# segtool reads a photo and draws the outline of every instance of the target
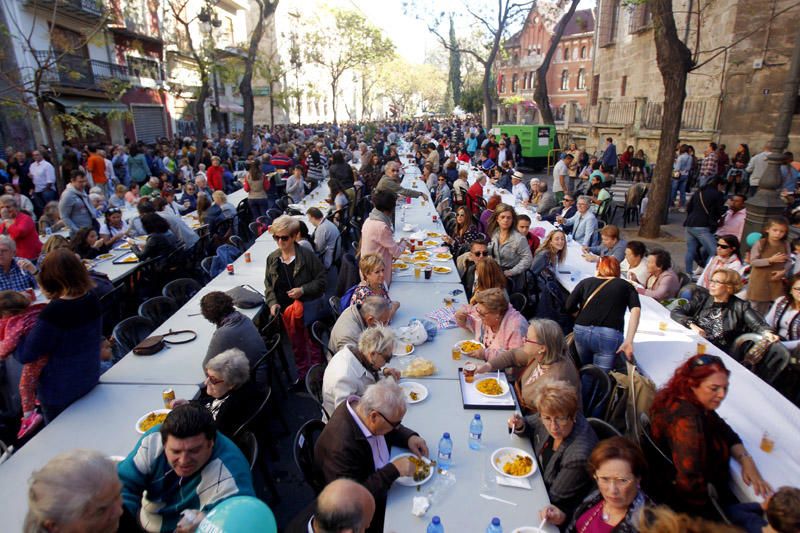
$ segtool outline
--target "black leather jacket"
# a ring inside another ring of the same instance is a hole
[[[751,308],[749,303],[732,295],[723,310],[722,319],[722,336],[713,343],[723,350],[729,352],[733,342],[737,336],[746,333],[757,333],[762,334],[773,331],[760,314]],[[714,301],[713,297],[705,291],[696,291],[689,302],[671,312],[671,318],[688,328],[693,323],[697,324],[698,319],[711,312]]]

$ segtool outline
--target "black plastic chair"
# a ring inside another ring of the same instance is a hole
[[[235,438],[244,433],[251,432],[255,433],[257,430],[253,425],[263,414],[271,398],[271,387],[267,386],[263,401],[256,407],[248,418],[234,431],[233,436]]]
[[[257,221],[251,222],[248,226],[251,236],[253,240],[257,239],[260,235],[261,229],[266,229],[266,226]]]
[[[325,427],[325,423],[320,420],[311,420],[302,425],[295,436],[293,448],[294,461],[297,467],[303,475],[306,482],[313,490],[316,496],[320,493],[324,487],[325,483],[321,476],[317,474],[314,463],[314,447],[320,435]]]
[[[776,342],[771,345],[762,359],[752,371],[765,382],[771,385],[786,368],[790,362],[791,354],[785,346],[779,342]]]
[[[323,395],[322,391],[324,374],[326,366],[318,363],[312,366],[308,371],[305,377],[305,382],[306,390],[309,395],[318,405],[321,410],[325,415],[326,420],[330,418],[330,415],[323,405]]]
[[[256,466],[259,454],[259,450],[258,441],[255,435],[249,431],[246,431],[234,436],[234,441],[242,452],[245,457],[246,458],[251,472],[253,472]]]
[[[520,293],[514,293],[509,296],[509,302],[519,313],[523,314],[527,304],[527,299],[525,295]]]
[[[587,421],[595,432],[599,440],[602,440],[616,436],[622,436],[622,434],[614,427],[603,420],[588,416]]]
[[[242,238],[237,235],[231,235],[228,240],[229,243],[237,248],[243,253],[247,248]]]
[[[196,280],[189,278],[179,278],[168,283],[162,290],[162,295],[175,301],[179,308],[186,303],[203,288]]]
[[[612,382],[607,372],[597,366],[589,364],[580,368],[581,388],[583,412],[586,417],[602,417],[612,390]]]
[[[279,333],[275,333],[270,337],[264,337],[264,328],[262,328],[262,338],[264,339],[267,349],[265,353],[259,358],[253,366],[251,372],[251,379],[255,379],[258,369],[264,366],[267,368],[267,384],[277,383],[285,393],[285,388],[278,374],[275,361],[277,356],[282,365],[288,381],[292,381],[288,369],[288,363],[285,358],[281,344],[281,338]]]
[[[215,256],[210,256],[203,259],[200,264],[202,270],[209,279],[213,278],[211,271],[211,265]]]
[[[328,343],[330,339],[331,328],[321,321],[315,321],[310,328],[311,335],[314,342],[319,345],[322,352],[326,356],[326,360],[330,361],[334,354],[328,347]]]
[[[329,298],[329,305],[331,309],[335,319],[338,319],[341,313],[340,307],[341,299],[334,295]]]
[[[141,316],[132,316],[121,321],[113,329],[112,336],[115,342],[120,349],[120,353],[126,354],[132,351],[135,346],[151,334],[156,329],[156,325],[149,319]]]
[[[677,276],[678,276],[680,282],[680,286],[682,287],[687,285],[693,283],[693,281],[691,277],[688,273],[682,272],[677,272]]]
[[[139,315],[152,321],[157,327],[162,324],[178,310],[178,305],[173,299],[163,296],[156,296],[145,301],[139,306],[138,311]]]

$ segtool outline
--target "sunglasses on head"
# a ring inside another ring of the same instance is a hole
[[[121,209],[119,208],[113,207],[108,209],[107,208],[106,214],[120,213],[121,211]]]
[[[699,367],[713,364],[717,364],[721,366],[724,366],[721,358],[715,355],[706,354],[701,356],[694,359],[690,365],[690,368],[693,369]]]
[[[277,242],[278,241],[287,241],[291,239],[291,237],[286,235],[273,235],[273,239]]]

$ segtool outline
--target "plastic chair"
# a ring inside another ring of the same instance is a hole
[[[330,415],[323,405],[323,396],[322,392],[324,373],[327,366],[317,363],[312,366],[308,371],[305,377],[305,382],[306,390],[309,395],[318,405],[321,410],[325,415],[326,420],[330,418]]]
[[[247,247],[244,242],[242,238],[237,235],[233,235],[229,237],[228,242],[232,245],[239,249],[242,253],[245,251]]]
[[[771,344],[767,352],[759,363],[755,368],[753,372],[766,383],[771,385],[785,369],[788,365],[791,359],[791,355],[787,348],[779,342]]]
[[[140,305],[137,311],[139,315],[152,321],[158,327],[178,310],[178,305],[173,299],[163,296],[157,296],[147,300]]]
[[[617,429],[606,422],[600,419],[592,417],[588,417],[587,421],[595,432],[599,440],[602,440],[616,436],[623,436]]]
[[[149,319],[141,316],[132,316],[121,321],[113,329],[112,336],[115,342],[120,348],[120,352],[126,354],[132,351],[135,346],[151,334],[156,329],[156,325]]]
[[[190,278],[179,278],[168,283],[162,290],[162,295],[175,301],[179,308],[186,303],[196,294],[201,290],[202,286],[196,281]]]
[[[335,319],[338,319],[341,313],[339,306],[340,306],[340,298],[334,295],[329,298],[329,304]]]
[[[525,295],[520,293],[514,293],[509,296],[509,302],[518,312],[523,313],[527,305],[527,299]]]
[[[271,397],[271,387],[267,386],[263,401],[257,406],[249,417],[234,431],[233,436],[235,438],[242,434],[249,432],[254,429],[250,427],[264,412]]]
[[[303,475],[306,482],[313,490],[316,496],[320,493],[324,487],[325,483],[317,473],[314,464],[314,448],[317,440],[325,427],[325,423],[320,420],[310,420],[303,425],[297,432],[294,440],[293,449],[294,461],[297,467]]]
[[[310,328],[311,335],[314,342],[318,344],[322,351],[328,361],[332,358],[334,354],[328,347],[328,342],[330,338],[331,328],[321,321],[315,321]]]
[[[583,411],[584,415],[588,417],[593,417],[602,416],[605,410],[606,404],[611,394],[612,386],[611,380],[607,373],[602,369],[594,365],[589,364],[580,368],[581,388]]]
[[[763,336],[756,333],[747,333],[736,337],[731,348],[730,354],[737,362],[742,362],[746,354],[754,344],[762,340]]]
[[[247,431],[240,434],[233,439],[247,460],[251,473],[255,469],[259,453],[258,448],[258,442],[256,436],[251,432]]]
[[[252,367],[251,374],[251,379],[255,379],[258,369],[265,365],[267,368],[267,383],[270,384],[276,381],[285,393],[285,389],[277,373],[275,362],[276,355],[280,361],[287,379],[287,381],[291,381],[288,365],[281,344],[281,337],[279,333],[275,333],[270,337],[264,337],[265,331],[270,324],[268,323],[261,333],[267,347],[266,351],[256,362]]]
[[[201,268],[206,275],[209,279],[213,278],[211,271],[211,267],[214,257],[210,256],[203,259],[200,264]]]

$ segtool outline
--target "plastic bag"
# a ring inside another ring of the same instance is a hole
[[[427,319],[423,319],[413,318],[411,323],[416,322],[422,325],[426,332],[427,336],[427,341],[433,340],[437,334],[438,328],[436,323],[432,321]]]
[[[397,335],[400,340],[417,346],[425,343],[429,337],[427,329],[420,320],[412,318],[408,326],[399,328],[398,329]]]
[[[419,517],[424,516],[429,509],[442,501],[443,498],[449,493],[456,482],[456,478],[452,471],[438,471],[434,477],[433,481],[424,488],[421,486],[418,488],[422,489],[423,495],[412,498],[412,514]]]

